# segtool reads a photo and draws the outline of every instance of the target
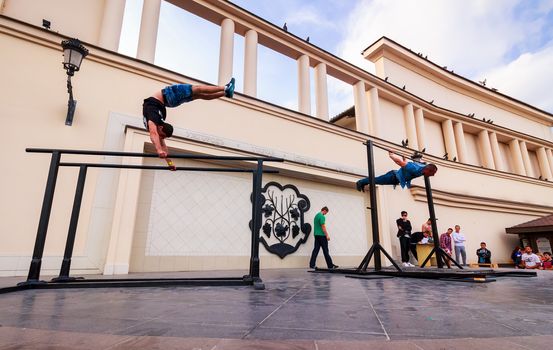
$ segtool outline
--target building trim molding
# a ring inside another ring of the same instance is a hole
[[[433,189],[432,192],[434,203],[444,206],[467,209],[498,212],[525,215],[531,215],[539,217],[553,213],[553,206],[547,206],[522,202],[474,196],[449,192]],[[410,188],[411,194],[415,201],[423,202],[427,202],[425,187],[415,185]]]

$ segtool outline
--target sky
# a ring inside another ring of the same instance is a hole
[[[362,57],[361,51],[384,35],[415,52],[421,52],[435,63],[474,81],[487,80],[487,86],[553,114],[553,95],[550,91],[553,78],[553,0],[240,0],[231,0],[237,5],[278,26],[287,23],[288,31],[302,38],[309,36],[311,43],[374,74],[374,65]],[[219,27],[162,1],[155,64],[212,84],[217,84],[219,41],[220,32]],[[297,63],[269,49],[259,46],[258,51],[258,98],[297,110]],[[135,57],[142,0],[127,0],[123,29],[119,52]],[[352,87],[329,76],[329,107],[331,117],[353,105]],[[237,79],[237,92],[242,90],[244,38],[235,34],[234,61],[233,73]],[[314,97],[311,109],[314,113]]]

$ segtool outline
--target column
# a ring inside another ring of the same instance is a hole
[[[418,144],[419,150],[421,151],[426,148],[425,140],[425,124],[424,119],[423,112],[421,108],[417,108],[416,110],[415,108],[415,121]]]
[[[379,100],[378,93],[378,88],[374,87],[365,92],[368,96],[369,108],[369,123],[370,133],[374,136],[379,136],[380,110]]]
[[[546,149],[546,152],[547,156],[550,166],[550,170],[553,175],[553,151],[550,149]],[[553,181],[553,179],[548,179],[552,181]]]
[[[455,137],[453,129],[453,122],[449,119],[447,119],[442,122],[442,131],[444,138],[444,142],[446,150],[448,154],[448,159],[451,160],[455,159],[458,160],[457,150],[455,142]]]
[[[353,85],[356,126],[356,130],[365,134],[369,134],[369,122],[368,105],[365,87],[365,84],[362,80]]]
[[[234,35],[235,29],[234,22],[230,19],[226,18],[221,22],[220,52],[219,58],[218,85],[222,86],[228,83],[232,76],[233,60]]]
[[[478,135],[481,150],[483,159],[482,160],[483,164],[482,165],[487,168],[491,169],[495,169],[495,165],[494,163],[492,151],[491,149],[489,136],[487,130],[481,130]]]
[[[537,149],[537,155],[541,174],[544,179],[548,179],[548,181],[553,181],[550,164],[549,163],[546,151],[544,147],[541,147]]]
[[[414,113],[414,109],[412,104],[408,104],[403,107],[404,117],[405,129],[407,138],[409,142],[408,147],[412,149],[418,150],[419,146],[417,136],[417,132]]]
[[[466,142],[465,142],[463,126],[461,122],[458,122],[454,124],[454,131],[458,157],[460,162],[469,164],[468,163],[468,155],[466,147]]]
[[[112,223],[105,263],[103,272],[105,275],[122,274],[128,274],[129,270],[131,251],[134,233],[140,189],[141,171],[130,169],[120,169]],[[146,139],[134,133],[130,132],[125,135],[124,152],[135,152],[143,148]],[[143,158],[130,158],[126,161],[121,164],[142,165]]]
[[[0,0],[0,14],[4,13],[3,12],[4,4],[5,4],[5,0]]]
[[[245,43],[244,66],[244,93],[249,96],[256,97],[257,95],[257,53],[258,35],[255,30],[248,30],[245,35]]]
[[[315,84],[316,106],[316,117],[326,121],[330,120],[329,119],[328,94],[327,83],[327,67],[325,63],[319,63],[315,68],[314,72],[315,76]]]
[[[530,159],[527,147],[526,142],[522,141],[520,141],[520,149],[523,161],[524,167],[526,171],[526,175],[529,177],[536,177],[534,173],[532,165]]]
[[[298,67],[298,108],[299,112],[310,115],[311,113],[310,90],[309,61],[309,57],[306,55],[301,55],[297,61]]]
[[[159,19],[160,12],[161,0],[144,0],[143,6],[140,29],[137,53],[137,58],[153,64],[154,62]]]
[[[118,49],[121,32],[126,0],[105,0],[104,9],[98,45],[106,49],[113,51],[117,51]]]
[[[506,171],[506,168],[502,159],[498,140],[497,141],[497,136],[495,132],[490,132],[489,136],[491,145],[491,149],[495,166],[496,170],[505,171]]]
[[[513,160],[514,169],[516,174],[526,176],[526,172],[525,170],[521,152],[520,147],[518,140],[514,139],[509,142],[510,152],[511,150],[511,156]]]

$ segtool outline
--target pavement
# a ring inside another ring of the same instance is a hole
[[[266,289],[259,291],[247,286],[233,287],[172,287],[29,290],[0,294],[0,349],[194,349],[198,350],[259,349],[478,349],[541,349],[553,342],[553,295],[551,291],[553,271],[539,271],[537,277],[501,277],[495,282],[485,284],[406,278],[354,279],[338,274],[311,273],[297,269],[261,270]],[[0,278],[0,287],[10,286],[25,278]],[[239,276],[240,272],[219,272],[201,272],[206,277],[226,275]],[[120,277],[162,276],[156,273]],[[180,277],[192,277],[192,273],[180,273]]]

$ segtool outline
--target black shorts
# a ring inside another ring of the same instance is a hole
[[[143,122],[147,131],[148,129],[148,121],[152,121],[156,125],[160,126],[164,124],[166,116],[166,109],[164,105],[160,101],[153,97],[148,97],[150,98],[145,99],[143,105]]]

